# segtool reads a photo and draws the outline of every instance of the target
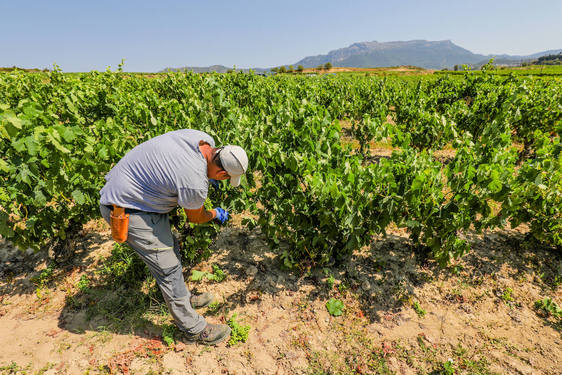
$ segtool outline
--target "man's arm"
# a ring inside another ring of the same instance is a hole
[[[199,224],[204,223],[210,221],[216,217],[216,210],[206,210],[203,206],[198,209],[184,209],[188,219],[190,222]]]

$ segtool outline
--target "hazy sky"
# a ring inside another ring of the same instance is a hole
[[[268,67],[294,63],[306,56],[321,54],[358,42],[375,40],[380,42],[417,39],[450,41],[475,53],[525,55],[545,50],[562,48],[562,0],[508,0],[430,1],[398,0],[368,1],[358,0],[338,1],[326,0],[232,1],[205,0],[193,1],[93,0],[53,1],[0,0],[0,66],[11,66],[49,68],[56,62],[65,71],[105,70],[108,65],[114,68],[124,58],[126,71],[158,71],[166,67],[222,65],[239,67]]]

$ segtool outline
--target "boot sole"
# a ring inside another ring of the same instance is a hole
[[[231,331],[230,326],[229,329],[227,333],[223,336],[214,340],[215,341],[210,342],[200,341],[200,343],[207,345],[215,345],[224,341],[230,337],[232,329]]]
[[[196,309],[203,308],[209,306],[213,301],[214,303],[215,298],[213,295],[212,297],[209,301],[202,305],[194,306],[192,303],[192,308]],[[191,301],[190,302],[191,304]]]
[[[212,300],[202,305],[197,306],[193,306],[193,305],[191,306],[195,309],[203,308],[208,306],[214,301]]]

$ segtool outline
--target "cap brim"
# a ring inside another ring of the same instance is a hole
[[[232,176],[230,179],[230,184],[234,187],[236,187],[240,185],[241,175],[237,176]]]

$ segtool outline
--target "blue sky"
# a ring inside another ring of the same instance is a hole
[[[126,71],[158,71],[166,67],[222,65],[239,67],[268,67],[294,63],[307,56],[320,54],[358,42],[376,40],[380,42],[417,39],[436,40],[450,39],[456,44],[476,53],[525,55],[545,50],[562,48],[562,0],[523,1],[517,0],[424,1],[402,0],[396,1],[328,0],[236,1],[190,0],[131,1],[127,0],[53,1],[0,0],[0,66],[51,67],[55,62],[65,71],[105,70],[109,66],[114,68],[124,58]]]

